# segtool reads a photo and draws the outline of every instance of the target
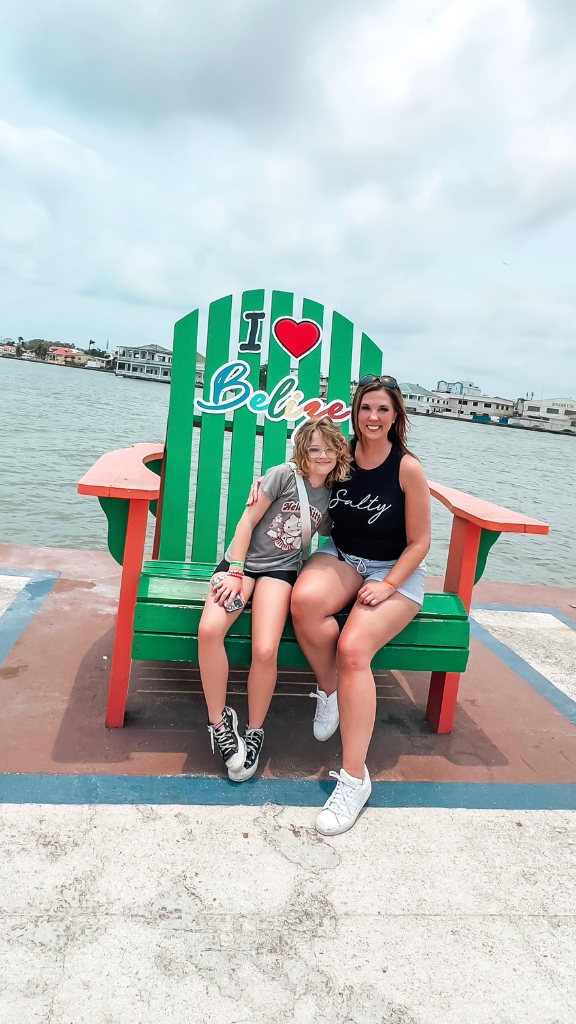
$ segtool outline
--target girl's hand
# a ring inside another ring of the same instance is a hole
[[[228,605],[232,603],[238,594],[241,594],[243,580],[236,577],[226,576],[221,582],[214,587],[212,591],[215,603],[221,606]]]
[[[258,499],[260,487],[260,483],[262,479],[262,476],[252,483],[246,504],[246,507],[250,507],[251,505],[255,504]]]
[[[387,599],[395,593],[395,588],[391,586],[383,581],[367,581],[359,591],[357,597],[357,602],[374,607],[375,607]]]

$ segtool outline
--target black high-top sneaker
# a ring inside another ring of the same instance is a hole
[[[229,778],[234,781],[239,782],[245,781],[253,776],[257,769],[264,738],[264,732],[263,728],[255,729],[246,728],[244,740],[246,748],[246,755],[243,767],[238,770],[234,770],[229,767],[228,772]]]
[[[214,741],[216,741],[225,764],[228,769],[239,770],[243,768],[246,757],[246,745],[244,739],[239,736],[237,714],[233,709],[225,706],[222,713],[222,725],[218,727],[208,723],[208,729],[211,738],[212,752],[214,752]]]

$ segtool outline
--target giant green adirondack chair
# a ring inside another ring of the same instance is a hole
[[[254,477],[286,459],[288,437],[297,417],[324,411],[349,431],[348,409],[351,389],[354,325],[337,311],[328,319],[322,304],[306,299],[296,311],[293,294],[274,290],[268,300],[263,289],[243,292],[238,311],[229,295],[209,304],[205,343],[205,378],[203,396],[195,405],[195,374],[199,335],[199,310],[193,311],[175,324],[169,413],[165,446],[143,443],[103,455],[79,482],[78,492],[97,496],[108,519],[108,541],[111,554],[123,566],[106,715],[107,727],[123,726],[131,659],[194,662],[197,658],[197,630],[209,579],[224,547],[219,541],[219,523],[225,522],[225,543],[231,538]],[[454,515],[443,593],[429,593],[414,620],[373,658],[373,668],[430,671],[431,679],[426,716],[432,728],[441,733],[451,732],[460,675],[467,665],[469,642],[468,616],[473,585],[482,575],[490,547],[502,532],[547,533],[548,525],[432,482],[429,489]],[[250,661],[250,610],[244,611],[233,625],[225,642],[231,664],[247,665]],[[355,336],[360,346],[359,374],[382,372],[382,350],[364,334]],[[279,666],[303,667],[307,665],[288,620],[279,648]],[[149,509],[157,517],[152,560],[142,562]],[[319,399],[321,346],[327,350],[329,370],[326,401]],[[197,466],[193,471],[193,435],[199,435]],[[261,365],[266,364],[266,386],[259,390]]]

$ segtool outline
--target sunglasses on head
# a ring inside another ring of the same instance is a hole
[[[384,375],[364,374],[359,380],[359,386],[367,386],[377,382],[384,386],[384,387],[393,389],[400,390],[397,380],[391,376]]]

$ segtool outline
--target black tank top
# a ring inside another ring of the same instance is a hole
[[[329,508],[329,513],[333,522],[332,538],[340,551],[366,559],[384,561],[397,559],[407,546],[405,523],[405,497],[399,482],[399,474],[402,451],[394,445],[385,461],[374,469],[367,470],[360,468],[354,460],[350,466],[351,479],[333,486]]]

